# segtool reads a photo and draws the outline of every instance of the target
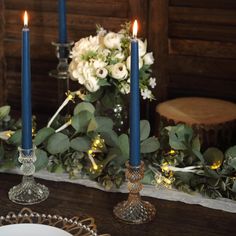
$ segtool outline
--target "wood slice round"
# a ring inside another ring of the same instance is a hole
[[[204,146],[215,146],[224,147],[230,145],[232,141],[233,136],[236,132],[236,104],[231,102],[218,99],[197,97],[188,97],[184,98],[179,98],[171,100],[161,103],[157,106],[156,110],[159,114],[164,125],[174,125],[179,123],[183,123],[188,125],[194,128],[199,134],[201,139]]]

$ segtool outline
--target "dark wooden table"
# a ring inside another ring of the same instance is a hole
[[[30,206],[31,209],[40,213],[57,214],[68,217],[82,214],[91,216],[95,219],[98,229],[98,233],[109,233],[113,236],[142,236],[188,236],[236,236],[236,214],[228,213],[216,210],[206,208],[196,205],[190,205],[178,202],[174,202],[144,197],[155,205],[157,209],[157,215],[154,221],[150,223],[141,225],[129,225],[118,222],[113,216],[112,211],[114,206],[119,202],[127,198],[127,194],[114,193],[110,193],[69,183],[38,180],[42,183],[46,185],[50,188],[50,197],[44,202],[36,205]],[[10,202],[7,195],[9,188],[21,181],[21,177],[16,175],[4,174],[0,174],[0,215],[4,215],[11,211],[18,212],[23,206]]]

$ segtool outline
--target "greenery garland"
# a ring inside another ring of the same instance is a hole
[[[114,124],[112,120],[105,116],[100,116],[94,106],[88,102],[80,102],[75,107],[73,113],[69,118],[58,115],[51,123],[51,127],[45,127],[35,132],[35,124],[34,127],[34,143],[37,147],[36,151],[37,159],[35,164],[37,171],[45,168],[49,171],[59,173],[65,172],[69,174],[69,178],[78,178],[86,176],[95,181],[99,182],[105,189],[118,188],[124,181],[125,162],[129,159],[129,132],[118,134],[113,129]],[[141,153],[146,169],[143,183],[156,185],[159,188],[169,188],[173,187],[189,193],[199,192],[212,198],[223,197],[235,199],[236,195],[236,146],[231,147],[224,153],[220,150],[213,147],[209,148],[202,154],[201,147],[199,138],[190,127],[182,124],[175,126],[164,127],[161,132],[159,140],[155,137],[149,137],[150,133],[150,123],[143,119],[140,123],[141,135]],[[19,165],[17,148],[21,143],[21,120],[16,121],[9,116],[10,108],[9,106],[0,107],[0,155],[1,169],[9,169],[14,168]]]

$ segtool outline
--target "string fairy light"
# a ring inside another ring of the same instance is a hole
[[[173,182],[174,184],[175,179],[173,175],[173,172],[169,172],[169,173],[168,177],[163,175],[162,173],[152,166],[149,166],[149,167],[153,172],[155,174],[154,179],[155,180],[151,183],[153,184],[158,188],[166,188],[171,189],[172,187]]]
[[[71,119],[68,121],[63,125],[56,130],[55,133],[57,133],[65,129],[69,126],[71,125],[72,121]]]
[[[0,132],[0,139],[4,140],[8,140],[15,132],[10,130],[8,130]]]
[[[68,101],[74,101],[75,96],[75,92],[71,93],[73,92],[68,91],[66,94],[67,96],[63,103],[61,105],[57,110],[50,120],[47,125],[47,127],[50,127],[52,123],[61,110],[70,102]]]
[[[92,140],[91,147],[87,152],[88,156],[88,157],[91,162],[93,168],[94,169],[90,171],[92,172],[94,170],[98,170],[98,169],[103,167],[102,165],[98,166],[94,159],[95,155],[96,152],[100,152],[104,147],[105,142],[104,139],[102,139],[100,135],[98,135]]]
[[[215,170],[219,168],[222,164],[223,163],[219,160],[215,162],[209,167],[213,170]]]

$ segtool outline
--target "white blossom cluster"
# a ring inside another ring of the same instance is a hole
[[[69,71],[72,80],[76,80],[90,92],[96,92],[102,86],[114,85],[118,88],[120,93],[125,94],[130,94],[130,66],[131,62],[130,51],[130,37],[122,31],[117,33],[113,32],[108,32],[101,27],[96,36],[91,36],[81,39],[75,43],[70,55],[72,60],[69,66]],[[144,68],[150,67],[154,62],[153,52],[147,52],[147,41],[138,40],[139,48],[139,67],[140,71]],[[154,98],[151,91],[156,85],[156,79],[149,76],[144,79],[140,77],[140,88],[143,99],[152,99]]]

